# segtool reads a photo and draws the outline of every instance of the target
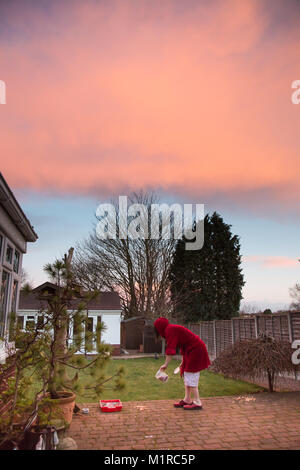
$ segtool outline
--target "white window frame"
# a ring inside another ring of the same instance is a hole
[[[2,287],[2,277],[4,272],[6,272],[8,275],[8,280],[7,295],[6,302],[4,306],[4,326],[3,330],[4,336],[5,337],[7,333],[7,323],[8,313],[10,309],[11,293],[12,273],[10,272],[4,267],[1,271],[0,286],[0,290]]]
[[[20,271],[21,261],[21,252],[15,247],[14,246],[13,254],[12,265],[12,269],[15,275],[19,275]],[[15,255],[17,252],[19,257],[18,262],[18,268],[16,272],[14,269],[14,265]]]

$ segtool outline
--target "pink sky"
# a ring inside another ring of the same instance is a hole
[[[258,190],[268,189],[270,198],[287,205],[299,203],[299,175],[300,107],[291,103],[291,82],[300,77],[300,23],[291,21],[286,27],[276,23],[273,17],[280,10],[278,1],[270,11],[264,1],[237,0],[206,2],[191,2],[188,8],[175,8],[176,2],[123,1],[106,2],[78,2],[58,4],[49,12],[33,8],[9,10],[8,25],[19,32],[0,45],[0,70],[7,87],[7,104],[0,109],[0,137],[3,159],[2,170],[11,184],[18,188],[88,193],[100,187],[102,191],[117,191],[121,188],[156,187],[196,196],[215,192],[239,194],[242,190],[246,202]]]
[[[300,261],[296,258],[280,256],[269,256],[255,255],[252,255],[248,256],[244,256],[242,260],[246,263],[259,263],[263,265],[265,267],[271,267],[269,268],[277,267],[281,268],[282,267],[297,267],[299,262]]]
[[[299,271],[300,189],[300,105],[292,104],[292,82],[300,78],[300,3],[296,0],[84,0],[60,1],[4,0],[0,4],[0,79],[6,82],[6,105],[0,105],[0,145],[1,171],[35,225],[40,237],[37,243],[29,247],[28,268],[38,283],[41,278],[41,264],[51,261],[89,231],[97,200],[104,196],[128,194],[130,190],[157,189],[170,199],[182,202],[204,203],[209,211],[218,210],[241,238],[246,299],[288,303],[289,289],[297,280]]]

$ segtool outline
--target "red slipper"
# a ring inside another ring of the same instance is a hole
[[[175,406],[173,407],[177,408],[184,407],[186,405],[191,405],[192,403],[189,404],[184,401],[185,400],[181,400],[173,405]]]
[[[193,403],[192,404],[188,404],[183,406],[184,409],[187,410],[200,410],[202,409],[202,405],[197,405]]]

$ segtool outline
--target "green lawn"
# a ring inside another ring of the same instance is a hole
[[[168,383],[162,383],[154,377],[156,372],[163,363],[163,358],[139,358],[137,359],[116,359],[109,361],[105,372],[107,376],[117,370],[119,366],[125,367],[125,376],[126,386],[125,390],[115,392],[113,389],[106,390],[101,397],[101,399],[119,399],[122,401],[137,401],[167,399],[179,399],[184,397],[184,386],[180,374],[176,375],[173,374],[174,369],[179,365],[180,361],[172,360],[168,367],[167,371],[169,378]],[[201,397],[232,395],[237,395],[251,393],[255,393],[263,390],[262,388],[250,383],[225,378],[222,376],[206,370],[200,373],[199,389]],[[88,402],[97,402],[100,400],[96,396],[90,397],[83,397],[77,396],[77,403]],[[85,374],[81,373],[80,378],[83,382],[91,379],[87,379]],[[111,386],[108,381],[107,387]]]

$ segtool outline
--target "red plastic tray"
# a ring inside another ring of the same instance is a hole
[[[119,399],[115,399],[113,400],[100,400],[100,408],[102,412],[110,412],[121,411],[122,407],[122,403]]]

